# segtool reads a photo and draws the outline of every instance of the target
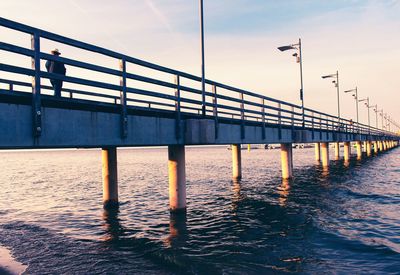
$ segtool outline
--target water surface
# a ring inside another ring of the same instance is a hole
[[[121,205],[119,211],[106,211],[102,210],[101,155],[99,150],[2,152],[0,162],[0,245],[8,248],[15,259],[26,267],[26,274],[81,274],[85,273],[130,274],[220,274],[254,274],[287,273],[328,274],[347,273],[398,274],[400,270],[400,148],[360,161],[353,160],[348,164],[332,160],[329,172],[324,170],[314,160],[313,149],[294,149],[294,180],[282,181],[280,177],[280,152],[276,150],[262,150],[242,151],[243,180],[237,183],[231,180],[231,152],[224,148],[187,148],[187,216],[169,214],[168,206],[167,149],[131,149],[118,151],[119,195]]]

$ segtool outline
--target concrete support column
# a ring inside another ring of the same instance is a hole
[[[340,156],[340,147],[339,142],[335,142],[334,144],[335,148],[335,160],[339,160]]]
[[[386,151],[387,150],[386,141],[382,141],[383,145],[383,150]]]
[[[382,141],[378,141],[379,147],[379,151],[382,152],[383,150],[383,142]]]
[[[320,143],[316,143],[314,144],[315,146],[315,157],[316,161],[320,161],[321,157],[320,156]]]
[[[282,178],[284,179],[288,179],[292,177],[293,175],[293,165],[292,148],[292,144],[290,143],[284,143],[282,144],[281,145],[281,156],[282,174]]]
[[[371,141],[367,141],[366,144],[366,150],[367,156],[371,156]]]
[[[357,157],[357,159],[360,159],[358,160],[362,159],[362,148],[361,141],[356,141]]]
[[[344,142],[344,159],[347,163],[350,159],[351,151],[351,143],[349,142]]]
[[[117,164],[117,151],[116,147],[111,147],[109,148],[102,148],[102,171],[103,193],[103,200],[104,208],[118,207],[118,187]]]
[[[169,192],[170,210],[174,212],[177,211],[186,211],[186,186],[185,163],[185,149],[184,145],[168,145],[168,161],[169,183]]]
[[[241,145],[239,144],[234,144],[231,146],[232,156],[232,175],[233,179],[238,180],[242,178],[241,159]]]
[[[378,154],[378,142],[376,141],[374,141],[374,153],[377,154]]]
[[[325,142],[323,143],[321,143],[321,150],[322,166],[324,167],[328,167],[329,165],[329,143]]]

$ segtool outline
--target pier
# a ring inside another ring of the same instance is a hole
[[[185,211],[186,202],[185,145],[231,145],[232,161],[232,178],[238,180],[247,176],[242,174],[241,144],[279,144],[281,152],[282,178],[288,179],[293,177],[293,145],[297,143],[313,143],[315,147],[315,158],[325,169],[329,169],[329,156],[330,144],[334,144],[335,160],[341,160],[340,147],[344,146],[343,161],[347,162],[353,157],[351,153],[352,144],[356,145],[356,158],[360,159],[387,151],[399,145],[400,135],[388,129],[381,129],[283,101],[207,79],[204,80],[206,88],[204,98],[201,90],[202,78],[135,58],[93,45],[12,21],[0,17],[0,26],[19,33],[24,33],[31,42],[31,48],[0,41],[0,50],[30,59],[32,67],[24,67],[17,63],[8,64],[0,63],[0,71],[6,72],[9,77],[0,79],[0,83],[8,87],[0,89],[0,149],[93,148],[101,148],[103,191],[103,202],[105,207],[118,207],[118,175],[117,156],[119,147],[168,146],[168,163],[170,207],[171,211]],[[59,48],[70,47],[83,52],[95,53],[113,60],[117,69],[99,64],[94,60],[90,63],[66,57],[52,55],[43,51],[41,45],[45,40],[60,44]],[[42,63],[47,60],[63,62],[68,68],[73,67],[94,73],[101,73],[105,77],[93,80],[84,73],[63,76],[45,71]],[[48,85],[51,78],[78,85],[83,88],[64,88],[60,97],[54,96],[52,87]],[[132,65],[150,70],[152,74],[140,74],[128,68]],[[119,84],[109,81],[107,77],[119,79]],[[22,81],[21,77],[31,77],[32,82]]]

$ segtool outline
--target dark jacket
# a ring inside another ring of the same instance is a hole
[[[65,75],[66,73],[66,69],[63,63],[55,61],[52,61],[48,60],[45,65],[46,68],[48,72],[53,73]]]

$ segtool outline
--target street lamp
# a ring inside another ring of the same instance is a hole
[[[383,131],[385,127],[383,122],[384,116],[383,109],[382,109],[378,112],[380,112],[381,120],[381,125]]]
[[[369,97],[366,98],[358,100],[360,102],[366,101],[365,104],[366,108],[367,106],[368,112],[368,127],[370,128],[370,118],[369,105],[370,107],[369,101]],[[370,129],[368,130],[370,131]]]
[[[344,91],[344,93],[355,92],[352,95],[354,98],[356,102],[356,112],[357,126],[357,128],[359,123],[358,106],[358,91],[357,86],[355,89],[351,89],[351,90]]]
[[[299,42],[296,44],[292,44],[284,46],[278,47],[279,50],[283,52],[283,51],[290,50],[297,50],[298,52],[294,53],[293,56],[296,57],[296,62],[300,64],[300,78],[301,84],[300,95],[300,99],[302,103],[301,110],[302,108],[302,125],[303,129],[305,125],[304,116],[304,97],[303,92],[304,94],[303,87],[303,82],[302,63],[302,55],[301,40],[299,37]]]
[[[339,124],[340,122],[340,105],[339,88],[339,75],[337,70],[336,74],[333,74],[322,76],[322,79],[329,78],[333,78],[337,79],[332,81],[332,82],[335,86],[337,89],[337,102],[338,118]]]
[[[375,112],[376,118],[376,129],[378,129],[378,109],[377,104],[371,107],[374,107],[373,111]]]
[[[201,50],[201,59],[202,83],[202,116],[204,117],[206,114],[205,95],[205,70],[204,51],[204,33],[203,14],[203,0],[199,0],[200,21],[200,30]]]

